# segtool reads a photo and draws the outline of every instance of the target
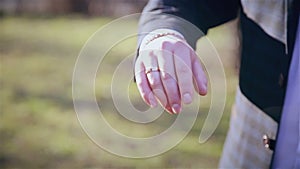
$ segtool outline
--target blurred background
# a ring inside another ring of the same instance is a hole
[[[227,100],[224,114],[222,120],[213,136],[204,144],[198,144],[198,138],[210,104],[210,95],[203,97],[197,120],[192,130],[184,140],[171,150],[158,156],[144,159],[131,159],[116,156],[101,149],[89,139],[80,126],[73,108],[72,93],[72,75],[77,57],[81,49],[90,36],[100,28],[117,18],[130,14],[141,12],[148,0],[0,0],[0,137],[0,168],[107,168],[112,169],[159,168],[217,168],[218,162],[222,149],[229,123],[230,110],[233,103],[237,81],[238,53],[239,41],[237,37],[237,20],[210,30],[208,36],[199,40],[197,49],[201,55],[210,55],[212,51],[208,39],[214,44],[218,51],[224,64],[227,81]],[[142,136],[154,134],[152,130],[162,131],[176,118],[165,113],[156,121],[152,122],[150,126],[131,123],[119,115],[110,97],[101,91],[110,90],[103,82],[111,80],[111,69],[103,69],[101,73],[106,76],[97,76],[96,82],[96,96],[99,104],[104,105],[105,116],[113,125],[115,129],[128,135]],[[118,64],[131,53],[135,51],[137,39],[133,38],[118,45],[108,53],[109,57],[103,62],[103,67],[109,67],[113,64]],[[130,86],[130,98],[134,105],[143,111],[147,108],[141,99],[133,82]],[[137,20],[123,24],[123,28],[137,28]],[[128,65],[128,70],[132,70],[132,65]],[[213,62],[206,66],[215,66]],[[111,32],[119,31],[119,27]],[[119,83],[120,87],[127,84]],[[103,45],[99,44],[99,49]]]
[[[2,14],[24,15],[22,14],[38,15],[51,16],[56,15],[72,14],[76,13],[81,15],[94,16],[122,16],[127,14],[140,12],[144,6],[147,2],[147,0],[1,0],[0,3],[1,7],[0,7]]]

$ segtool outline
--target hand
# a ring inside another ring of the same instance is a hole
[[[139,56],[135,64],[135,76],[138,89],[144,101],[152,107],[156,107],[159,102],[170,114],[178,114],[182,108],[182,103],[191,104],[194,92],[194,87],[199,95],[206,95],[207,91],[207,79],[198,57],[195,52],[184,40],[172,35],[166,35],[155,39],[145,45],[145,43],[140,46]]]

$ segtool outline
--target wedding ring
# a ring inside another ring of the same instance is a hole
[[[159,68],[155,67],[157,68],[151,68],[145,72],[147,74],[153,72],[159,72],[160,71]]]

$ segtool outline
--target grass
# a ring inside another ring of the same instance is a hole
[[[206,116],[205,112],[209,107],[209,99],[204,99],[199,116],[192,130],[184,140],[173,149],[156,157],[144,159],[131,159],[115,156],[99,148],[89,139],[81,128],[73,108],[72,97],[72,73],[78,54],[87,40],[98,28],[111,21],[109,18],[94,18],[66,17],[44,19],[20,17],[5,17],[0,20],[0,45],[1,49],[0,64],[0,147],[0,168],[108,168],[112,169],[135,168],[216,168],[227,130],[231,105],[234,99],[235,86],[237,82],[232,64],[232,60],[229,56],[235,54],[234,39],[224,36],[224,32],[231,32],[232,24],[216,29],[214,34],[210,36],[222,55],[225,66],[228,85],[227,103],[223,118],[212,138],[204,144],[199,144],[198,139],[200,131]],[[108,68],[97,74],[96,85],[96,93],[99,104],[103,105],[104,113],[109,122],[113,124],[116,129],[125,134],[137,136],[151,135],[156,132],[162,131],[173,122],[174,117],[164,114],[156,121],[148,125],[143,125],[131,123],[121,118],[107,93],[109,83],[103,83],[110,80],[110,64],[117,64],[135,48],[135,39],[130,39],[111,50],[103,66]],[[130,84],[130,96],[134,104],[141,109],[147,108],[141,101],[135,85]],[[199,47],[205,55],[205,41],[199,41]],[[134,26],[136,22],[124,24],[124,28]],[[127,84],[120,83],[120,88]],[[124,76],[128,75],[127,71]]]

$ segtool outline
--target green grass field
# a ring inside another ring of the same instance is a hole
[[[81,49],[90,36],[102,26],[112,20],[108,18],[92,18],[72,17],[46,18],[5,17],[0,20],[0,104],[0,168],[98,168],[121,169],[126,168],[131,169],[190,168],[196,169],[203,168],[216,168],[219,159],[229,122],[230,109],[234,101],[235,88],[237,81],[236,74],[232,63],[235,58],[230,56],[236,54],[235,38],[232,38],[234,23],[216,29],[212,31],[211,39],[216,45],[222,57],[226,69],[227,85],[227,102],[224,115],[214,135],[205,144],[198,144],[198,138],[206,115],[205,111],[209,108],[209,100],[205,98],[200,109],[201,111],[192,130],[182,142],[169,151],[155,157],[143,159],[132,159],[115,156],[101,149],[89,139],[80,126],[73,108],[72,93],[72,79],[73,69],[78,55]],[[96,95],[99,103],[104,106],[105,116],[115,129],[129,135],[143,136],[153,134],[152,127],[156,132],[163,129],[174,120],[174,116],[164,114],[156,123],[155,121],[149,126],[131,123],[120,117],[111,100],[104,91],[108,89],[104,81],[109,81],[111,72],[109,64],[117,64],[135,49],[135,38],[112,49],[102,67],[109,67],[105,69],[101,69],[103,76],[97,76],[96,83]],[[131,101],[144,110],[145,106],[141,101],[135,85],[131,84],[130,93]],[[205,55],[205,42],[199,41],[199,47]],[[129,22],[123,28],[135,26],[137,22]],[[120,87],[127,85],[120,83]],[[111,32],[117,32],[119,28]],[[99,44],[100,50],[103,45]],[[128,72],[123,75],[128,76]]]

